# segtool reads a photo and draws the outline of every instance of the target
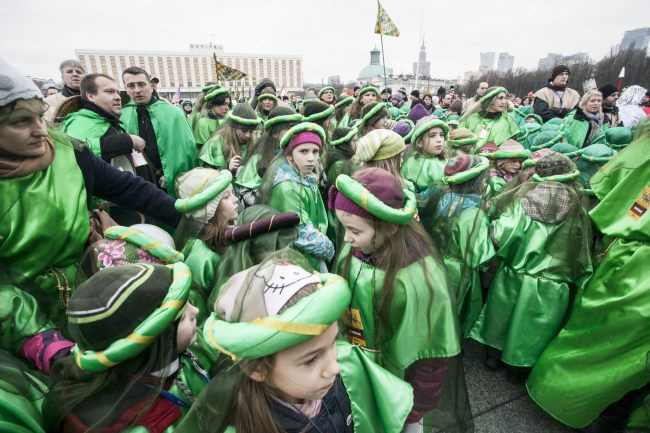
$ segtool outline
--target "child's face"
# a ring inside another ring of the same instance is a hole
[[[318,163],[320,155],[320,149],[318,145],[313,143],[305,143],[299,145],[293,149],[289,158],[289,161],[302,177],[306,177],[314,172]]]
[[[513,175],[518,173],[521,167],[521,161],[516,159],[507,159],[502,162],[501,165],[502,170],[508,173]]]
[[[274,108],[275,104],[275,103],[273,100],[266,98],[264,99],[263,99],[261,103],[262,107],[263,110],[268,111],[272,110]]]
[[[275,354],[273,370],[264,381],[271,389],[278,393],[280,398],[286,402],[296,404],[308,400],[318,400],[323,398],[330,390],[340,370],[337,358],[335,341],[338,333],[338,326],[335,321],[324,333],[298,345],[284,350]],[[257,380],[253,374],[252,379]]]
[[[233,221],[237,219],[238,215],[238,202],[237,198],[234,194],[232,185],[230,185],[224,192],[220,202],[219,203],[217,213],[219,214],[220,218],[224,218],[228,221]]]
[[[362,97],[361,101],[362,105],[366,105],[377,101],[377,94],[373,91],[367,91]]]
[[[374,250],[383,244],[383,236],[375,236],[376,231],[371,224],[371,222],[359,216],[340,210],[336,210],[337,217],[345,229],[344,241],[350,244],[353,248],[357,248],[365,254],[371,254]]]
[[[179,322],[177,330],[177,351],[179,354],[183,352],[193,344],[196,342],[196,332],[197,328],[196,323],[196,318],[199,312],[198,308],[195,307],[188,301],[185,306],[183,314]]]
[[[435,156],[439,155],[443,150],[444,146],[445,138],[444,132],[442,128],[435,127],[428,130],[426,135],[424,139],[424,143],[422,146],[423,151],[426,155]]]

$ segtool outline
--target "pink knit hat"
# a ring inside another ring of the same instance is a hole
[[[289,143],[285,148],[284,152],[286,156],[289,156],[293,150],[299,145],[307,143],[316,144],[322,153],[323,145],[320,136],[316,133],[308,131],[304,131],[294,136]]]
[[[353,178],[366,188],[369,192],[380,200],[385,204],[396,209],[400,209],[404,205],[405,195],[401,186],[394,176],[387,171],[379,168],[370,168],[359,171]],[[330,209],[341,210],[368,220],[375,220],[376,218],[352,200],[332,186],[329,191],[328,200],[328,205]]]

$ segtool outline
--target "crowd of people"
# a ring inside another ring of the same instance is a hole
[[[561,423],[584,432],[622,432],[627,426],[650,429],[650,215],[650,104],[647,90],[634,84],[622,90],[607,82],[580,93],[570,87],[570,68],[558,64],[540,90],[520,98],[495,83],[480,83],[474,96],[464,99],[453,89],[440,89],[436,95],[358,85],[349,94],[328,86],[281,98],[272,80],[262,79],[250,100],[239,99],[220,83],[207,83],[195,100],[166,101],[146,69],[130,65],[119,77],[87,72],[79,62],[68,59],[61,64],[62,92],[38,88],[25,75],[0,58],[0,430],[22,432],[369,432],[473,432],[474,428],[462,363],[462,340],[475,339],[485,347],[485,366],[494,371],[505,369],[507,381],[525,385],[532,400]]]

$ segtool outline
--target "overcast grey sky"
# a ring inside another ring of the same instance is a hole
[[[2,0],[2,24],[0,28],[0,54],[27,75],[42,78],[58,78],[57,66],[62,59],[73,57],[74,48],[188,51],[190,43],[213,42],[224,45],[225,52],[283,54],[297,54],[304,58],[304,81],[317,83],[331,75],[340,75],[344,81],[354,80],[358,73],[369,61],[369,51],[381,41],[373,32],[376,15],[376,0],[234,0],[156,1],[144,0],[72,1]],[[550,52],[571,53],[585,51],[598,60],[621,40],[625,30],[648,26],[648,0],[494,0],[480,1],[458,0],[383,0],[382,4],[401,31],[401,37],[384,37],[386,64],[397,72],[410,73],[419,51],[422,27],[433,76],[441,78],[454,78],[478,67],[480,51],[507,51],[514,56],[514,67],[536,67],[538,59]]]

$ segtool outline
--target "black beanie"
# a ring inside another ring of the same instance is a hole
[[[559,75],[564,72],[570,73],[568,66],[564,65],[558,65],[553,68],[551,76],[550,81],[552,81]]]
[[[603,99],[604,99],[613,94],[619,91],[618,90],[613,84],[608,83],[602,86],[598,89],[602,94]]]
[[[420,98],[420,94],[419,90],[412,90],[410,94],[411,96],[415,96],[416,98]]]

